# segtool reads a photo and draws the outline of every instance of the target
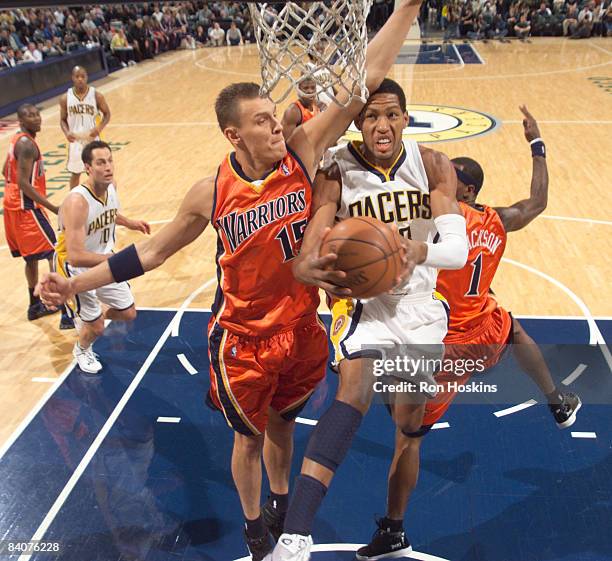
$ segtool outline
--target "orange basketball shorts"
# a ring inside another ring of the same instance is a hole
[[[52,257],[56,240],[54,231],[44,210],[37,208],[29,210],[12,210],[4,209],[4,221],[6,240],[13,257],[22,257],[27,261],[35,261]]]
[[[481,360],[485,369],[491,368],[499,362],[511,342],[512,330],[512,317],[510,313],[501,307],[496,307],[487,320],[481,324],[477,332],[470,332],[460,335],[450,334],[445,339],[445,359],[461,361],[471,360],[472,361]],[[427,402],[422,426],[430,426],[440,420],[454,399],[458,391],[453,383],[464,386],[471,378],[471,373],[467,371],[461,375],[456,372],[448,372],[435,374],[435,380],[442,388],[438,393],[435,398]]]
[[[328,338],[322,322],[315,316],[312,320],[286,331],[280,332],[268,337],[246,337],[232,333],[211,321],[209,329],[210,388],[207,401],[223,413],[228,424],[237,432],[247,435],[260,435],[266,429],[270,407],[288,421],[294,419],[303,408],[319,383],[325,376],[328,357]]]

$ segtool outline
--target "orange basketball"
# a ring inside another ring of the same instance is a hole
[[[397,278],[401,273],[402,268],[401,255],[401,241],[398,234],[388,226],[376,219],[369,217],[353,217],[344,220],[335,225],[325,238],[321,246],[320,255],[334,253],[339,255],[334,268],[348,273],[343,286],[352,289],[352,296],[359,298],[370,298],[388,291],[393,287]]]

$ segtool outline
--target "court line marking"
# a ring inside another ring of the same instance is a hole
[[[180,324],[185,310],[194,299],[211,285],[217,282],[217,278],[215,277],[210,279],[197,289],[181,304],[173,321],[172,331],[171,333],[172,337],[177,337],[179,333]]]
[[[462,69],[465,65],[465,63],[455,44],[453,42],[452,46],[456,54],[460,64],[460,69]]]
[[[450,424],[447,422],[439,422],[441,423],[436,423],[430,428],[433,430],[443,429],[450,428]]]
[[[477,49],[475,44],[474,43],[470,43],[470,47],[476,55],[482,65],[485,65],[486,63],[482,57]]]
[[[181,353],[182,354],[176,354],[178,359],[185,369],[190,375],[194,375],[198,373],[198,372],[189,361],[185,355]]]
[[[564,125],[571,124],[581,125],[585,124],[592,125],[607,125],[612,124],[612,120],[538,120],[538,124],[560,124]],[[522,124],[522,120],[503,120],[502,123],[505,124]]]
[[[158,423],[174,423],[172,424],[180,423],[181,419],[180,417],[170,417],[160,416],[156,419]]]
[[[321,552],[353,552],[364,546],[366,544],[343,544],[338,543],[334,544],[317,544],[313,545],[311,551],[316,553]],[[407,557],[402,557],[408,560],[429,561],[450,561],[450,560],[429,554],[413,550]],[[234,560],[237,561],[251,561],[251,555]]]
[[[563,379],[561,383],[566,386],[570,385],[572,383],[581,376],[586,369],[587,369],[587,365],[581,363],[575,368],[573,372],[564,379]]]
[[[39,540],[44,536],[65,502],[94,456],[124,408],[128,401],[139,385],[170,336],[175,324],[179,322],[184,310],[182,305],[169,323],[121,398],[76,468],[31,539],[32,540]],[[201,289],[212,281],[216,282],[216,278],[212,278],[197,289],[184,301],[186,302],[192,300],[197,295]],[[19,557],[18,561],[28,561],[33,554],[24,554]]]
[[[593,43],[588,43],[589,46],[593,48],[597,49],[609,55],[612,55],[612,51]]]
[[[589,345],[598,345],[607,363],[610,370],[612,371],[612,355],[589,309],[582,299],[561,282],[549,275],[530,266],[508,258],[502,257],[502,261],[511,264],[535,274],[547,280],[567,294],[581,310],[588,323],[590,334]]]
[[[595,432],[571,432],[571,436],[574,438],[593,439],[595,439],[597,435],[596,434]]]
[[[573,217],[568,217],[552,215],[541,215],[540,218],[543,218],[553,220],[569,221],[589,223],[593,224],[612,225],[612,221],[602,220],[596,219],[592,219]]]
[[[493,413],[497,418],[509,415],[520,411],[530,407],[538,403],[536,400],[531,399],[523,403],[501,410],[497,411]]]
[[[13,432],[0,448],[0,459],[2,459],[5,454],[31,422],[67,377],[75,366],[76,364],[76,359],[73,359],[63,372],[56,380],[53,386],[45,393],[34,407],[30,411]]]
[[[30,380],[33,382],[42,383],[53,383],[55,382],[59,379],[55,377],[34,377]]]

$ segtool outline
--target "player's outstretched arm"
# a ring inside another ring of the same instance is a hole
[[[524,116],[523,122],[525,138],[531,145],[533,160],[531,185],[529,198],[521,200],[509,207],[501,207],[495,208],[507,232],[516,231],[522,229],[546,209],[547,204],[549,179],[547,166],[545,149],[536,120],[529,112],[526,106],[521,106],[520,109]]]
[[[361,110],[364,104],[359,99],[355,99],[346,107],[341,107],[333,102],[326,110],[296,129],[287,144],[295,151],[310,172],[312,178],[325,149],[335,144]],[[405,0],[402,4],[395,10],[367,48],[366,69],[366,86],[370,92],[376,91],[392,66],[412,24],[419,12],[422,0]],[[342,92],[338,94],[340,101],[346,101],[346,97],[342,98]]]
[[[151,230],[149,223],[143,220],[130,219],[119,213],[118,212],[116,219],[116,224],[127,228],[135,231],[139,231],[145,234],[150,234]]]
[[[67,98],[67,94],[63,94],[60,98],[60,103],[59,101],[60,109],[60,127],[66,138],[70,142],[74,142],[76,139],[75,135],[71,133],[69,128],[68,121]]]
[[[466,228],[466,223],[456,200],[457,180],[455,169],[447,156],[439,152],[419,146],[429,184],[432,216],[440,237],[439,243],[419,242],[411,242],[418,244],[417,253],[417,263],[441,269],[461,269],[467,261],[468,251]]]
[[[298,257],[293,262],[293,272],[296,279],[304,284],[314,285],[338,296],[350,296],[351,290],[342,288],[336,285],[346,278],[345,272],[330,270],[337,259],[337,255],[332,253],[325,255],[320,255],[320,249],[323,239],[334,223],[341,195],[341,179],[338,167],[334,164],[331,168],[317,172],[313,187],[313,200],[310,220],[306,230]]]
[[[128,247],[112,256],[108,260],[77,276],[66,279],[55,273],[45,274],[35,290],[46,304],[54,307],[58,306],[76,294],[115,282],[129,280],[161,265],[169,257],[196,239],[205,229],[211,218],[214,193],[214,178],[207,178],[195,184],[187,194],[175,218],[156,235],[147,240]]]

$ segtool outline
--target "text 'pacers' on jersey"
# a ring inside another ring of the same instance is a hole
[[[246,176],[233,153],[226,158],[219,168],[215,184],[215,201],[212,216],[212,222],[218,234],[217,254],[216,259],[219,285],[212,310],[215,320],[225,329],[237,334],[257,337],[266,336],[292,327],[304,320],[315,316],[319,301],[318,290],[314,287],[303,285],[295,280],[292,270],[292,260],[298,253],[310,213],[312,193],[310,181],[298,158],[290,151],[263,180],[254,181]]]

